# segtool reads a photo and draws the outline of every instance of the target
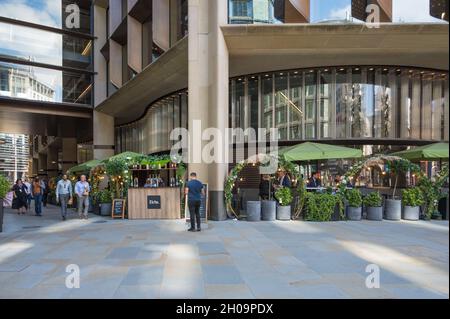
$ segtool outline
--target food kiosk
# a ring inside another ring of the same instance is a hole
[[[136,165],[129,169],[132,177],[131,184],[128,190],[128,196],[127,200],[128,206],[128,219],[181,219],[181,204],[182,198],[181,185],[176,173],[177,171],[177,164],[170,162],[163,166],[159,165],[152,166],[146,165]]]

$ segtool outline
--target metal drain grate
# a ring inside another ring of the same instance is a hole
[[[99,220],[101,221],[96,221],[93,223],[97,224],[106,223],[108,222],[104,220]]]

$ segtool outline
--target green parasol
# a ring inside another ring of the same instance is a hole
[[[102,164],[102,161],[96,160],[92,160],[78,165],[71,168],[67,171],[68,174],[72,174],[89,173],[91,169]]]
[[[435,143],[429,144],[424,146],[418,147],[408,150],[394,153],[392,155],[401,157],[408,160],[413,161],[423,160],[430,161],[448,160],[449,156],[449,143]]]
[[[300,144],[280,150],[279,154],[283,156],[286,160],[291,161],[301,161],[324,160],[330,159],[353,158],[358,158],[362,157],[362,151],[358,149],[351,148],[333,145],[316,143],[308,142]]]

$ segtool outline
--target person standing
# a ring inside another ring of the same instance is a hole
[[[77,196],[78,212],[80,219],[88,219],[89,200],[90,186],[88,182],[86,181],[86,177],[87,176],[83,175],[80,177],[80,181],[77,182],[75,186],[75,193]]]
[[[266,175],[268,174],[262,176],[262,179],[259,186],[259,195],[262,200],[269,200],[273,191],[273,187],[271,184],[270,175]]]
[[[289,177],[284,169],[281,169],[278,173],[278,184],[277,189],[281,188],[282,187],[286,187],[290,188],[292,185],[291,181]]]
[[[41,179],[41,185],[43,189],[43,198],[42,196],[43,207],[47,207],[47,202],[49,191],[48,182],[46,178],[45,177],[42,181]]]
[[[307,187],[312,188],[319,188],[321,187],[320,174],[319,172],[313,172],[313,173],[310,179],[309,180]]]
[[[61,180],[58,181],[56,188],[56,201],[61,203],[61,210],[62,220],[65,221],[67,217],[67,207],[68,203],[72,200],[72,186],[66,174],[64,174]]]
[[[12,209],[17,209],[19,215],[21,214],[25,214],[27,209],[27,188],[22,182],[22,180],[18,179],[12,189],[13,190],[13,194]]]
[[[35,216],[41,217],[42,215],[42,203],[43,191],[42,184],[38,177],[36,177],[33,182],[32,186],[32,190],[33,196],[35,203]]]
[[[30,208],[32,197],[32,186],[29,180],[29,178],[26,178],[24,184],[26,186],[27,190],[27,212]]]
[[[197,175],[194,171],[190,175],[190,181],[186,182],[185,193],[188,197],[188,206],[190,214],[190,220],[191,226],[187,231],[193,232],[198,231],[196,232],[201,232],[201,220],[200,215],[201,197],[202,193],[204,195],[203,183],[197,180]],[[195,227],[195,221],[197,225],[197,230]]]

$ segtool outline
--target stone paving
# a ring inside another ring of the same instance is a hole
[[[77,220],[74,212],[66,222],[60,222],[57,208],[44,210],[44,217],[18,216],[10,210],[5,211],[4,233],[0,233],[0,298],[223,298],[227,299],[260,298],[449,298],[449,226],[447,221],[415,222],[372,222],[368,221],[320,223],[300,222],[262,222],[252,223],[240,221],[210,222],[202,233],[188,233],[185,221],[140,221],[118,220],[94,216],[87,221]],[[80,289],[66,289],[66,267],[69,263],[80,266]],[[366,267],[369,263],[380,266],[380,289],[366,289]]]

